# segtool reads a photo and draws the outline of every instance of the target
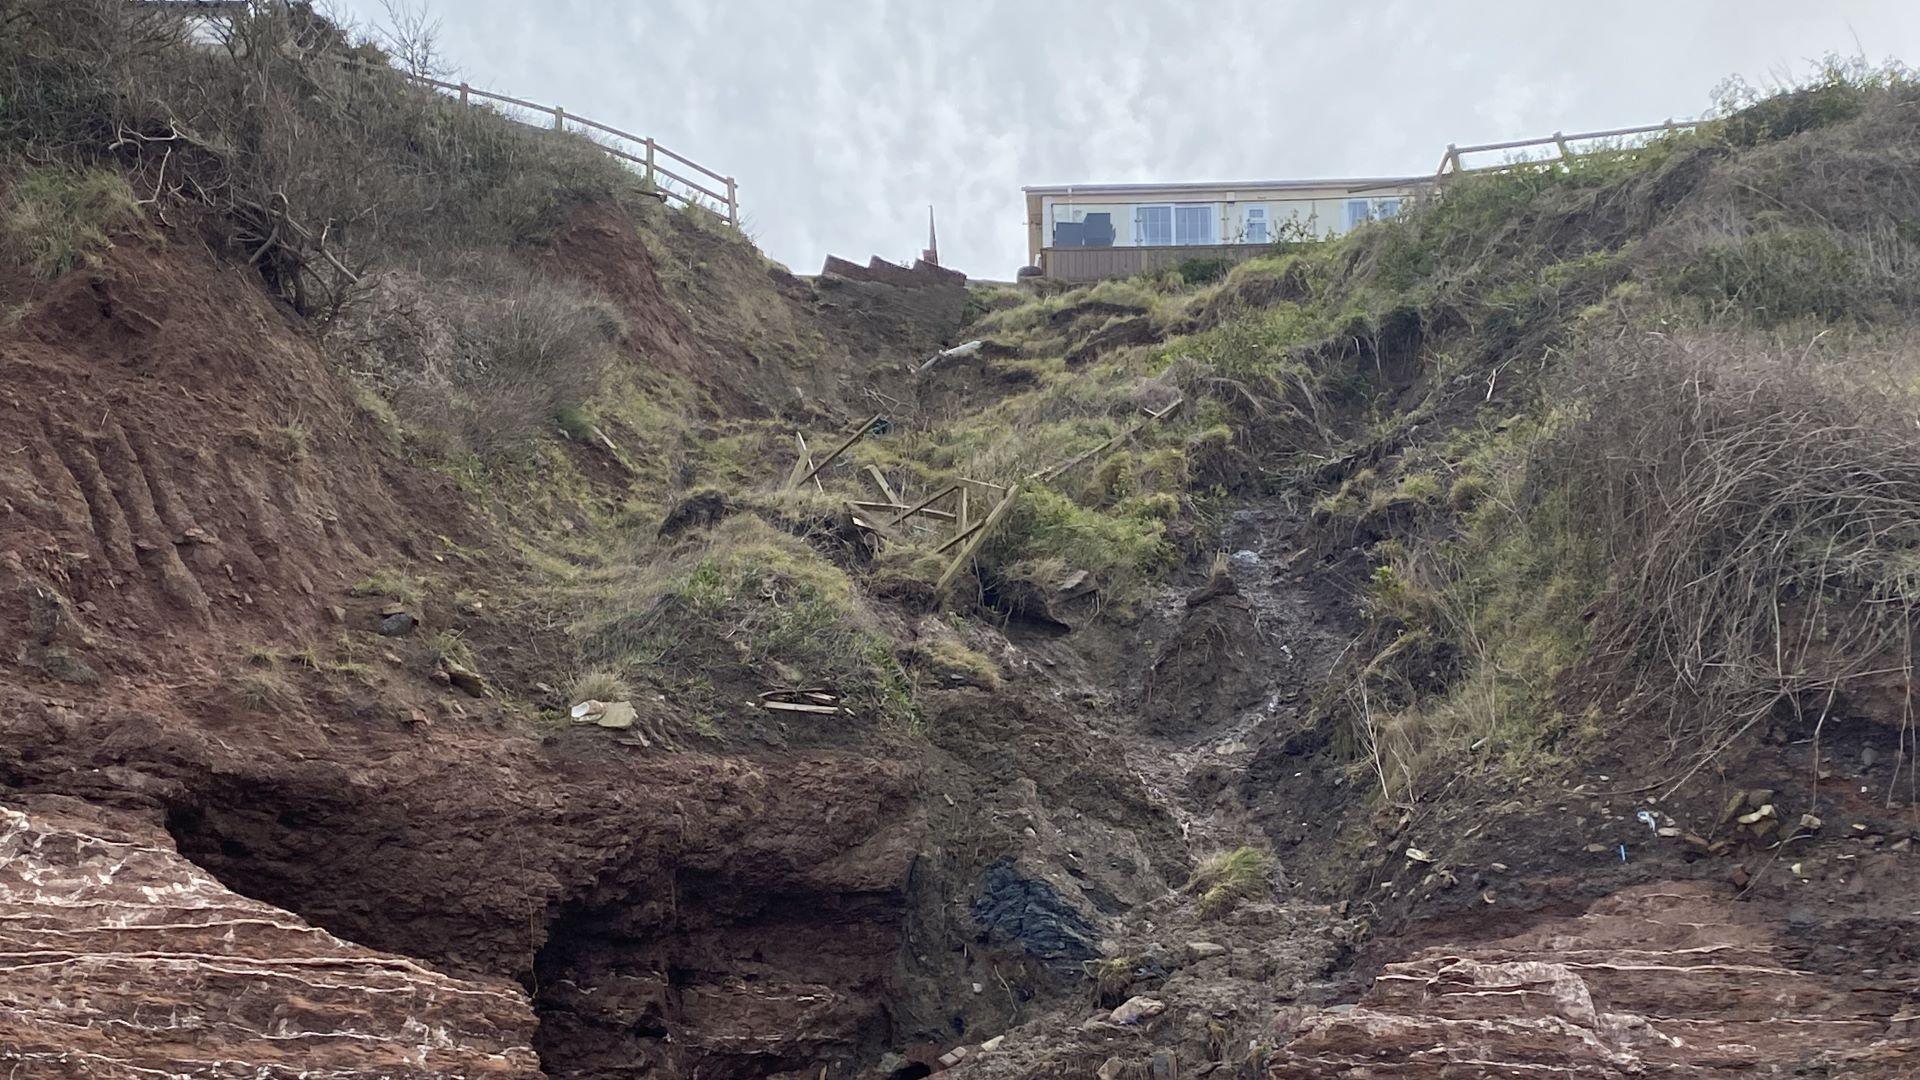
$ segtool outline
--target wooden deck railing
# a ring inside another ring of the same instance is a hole
[[[642,167],[646,180],[665,196],[714,213],[736,228],[740,222],[736,181],[663,146],[650,137],[638,136],[603,123],[567,113],[562,107],[544,105],[475,88],[464,82],[450,82],[402,71],[403,79],[457,96],[462,105],[472,105],[476,99],[496,102],[552,118],[553,130],[586,129],[617,141],[594,137],[592,141],[609,155]],[[683,169],[677,171],[661,159]]]
[[[1469,166],[1461,162],[1464,155],[1496,151],[1552,146],[1558,151],[1558,158],[1539,159],[1547,161],[1559,160],[1606,151],[1576,149],[1573,144],[1599,139],[1607,139],[1659,132],[1669,133],[1698,126],[1696,121],[1676,122],[1670,119],[1658,124],[1570,134],[1557,132],[1547,137],[1465,146],[1449,144],[1435,175],[1436,181],[1468,173],[1504,170],[1526,162],[1506,161],[1491,165]]]

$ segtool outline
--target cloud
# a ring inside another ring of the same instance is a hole
[[[646,3],[498,0],[436,1],[443,55],[473,84],[537,100],[643,134],[738,180],[747,226],[769,255],[807,273],[827,254],[911,258],[924,243],[926,205],[937,206],[943,260],[978,277],[1009,278],[1025,256],[1022,184],[1414,173],[1433,169],[1445,145],[1641,123],[1702,112],[1715,85],[1734,72],[1760,82],[1800,73],[1825,52],[1880,58],[1920,54],[1920,5],[1754,0],[1567,5],[1518,0],[1347,3],[1220,0],[1207,4],[888,0],[657,0]],[[334,8],[365,26],[384,21],[382,0],[335,0]]]

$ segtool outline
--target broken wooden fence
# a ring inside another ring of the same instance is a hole
[[[935,542],[934,552],[942,554],[957,547],[958,551],[938,579],[935,592],[944,593],[1011,509],[1020,489],[969,478],[959,478],[913,501],[876,466],[868,465],[860,473],[873,489],[875,498],[845,500],[852,523],[886,542]],[[796,459],[781,488],[783,495],[794,492],[811,482],[824,493],[821,475],[857,444],[883,424],[884,416],[873,416],[842,436],[827,454],[815,460],[803,433],[795,433]]]
[[[886,542],[938,541],[933,552],[940,554],[959,548],[936,582],[935,594],[944,594],[1013,507],[1021,491],[1021,484],[1007,486],[962,476],[913,502],[877,466],[869,465],[860,471],[878,498],[845,500],[853,524]],[[885,418],[876,414],[845,434],[824,457],[816,461],[803,434],[795,432],[796,458],[780,490],[783,494],[793,493],[810,482],[824,494],[821,475],[864,438],[881,427]],[[1098,445],[1067,460],[1028,475],[1027,483],[1045,483],[1127,442],[1143,430],[1173,414],[1185,401],[1179,397],[1159,410],[1143,409],[1144,416]]]

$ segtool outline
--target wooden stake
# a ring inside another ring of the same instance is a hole
[[[998,503],[976,529],[959,554],[942,575],[935,587],[936,595],[943,594],[964,567],[969,564],[982,544],[1002,518],[1012,507],[1020,492],[1019,484],[1008,488],[1007,495]]]
[[[895,491],[877,466],[869,465],[866,469],[869,477],[886,501],[893,504],[902,504],[902,499]]]
[[[796,432],[795,436],[798,450],[798,457],[782,489],[783,493],[794,491],[804,482],[804,477],[814,467],[811,456],[803,434]]]
[[[877,414],[864,422],[838,446],[818,464],[814,466],[794,483],[796,487],[810,479],[815,479],[820,472],[831,465],[843,454],[868,433],[883,419],[883,414]]]

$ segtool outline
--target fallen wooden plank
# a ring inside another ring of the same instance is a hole
[[[926,361],[915,369],[915,375],[923,374],[942,359],[964,357],[980,350],[984,342],[980,340],[972,340],[962,344],[936,353]]]
[[[905,504],[896,502],[883,502],[860,500],[849,500],[849,504],[861,510],[889,510],[898,512],[898,517],[887,524],[895,525],[905,518],[916,514],[943,520],[953,520],[956,516],[950,512],[925,508],[924,505],[910,507]]]
[[[843,711],[840,707],[805,703],[767,700],[747,703],[769,710],[817,714],[837,714]]]
[[[1052,479],[1112,447],[1117,443],[1131,438],[1150,424],[1172,414],[1183,402],[1184,398],[1176,400],[1159,412],[1147,411],[1146,417],[1091,449],[1067,461],[1032,474],[1029,478],[1043,481]]]
[[[1007,494],[992,510],[973,533],[958,555],[943,573],[935,587],[936,595],[943,594],[958,574],[972,559],[986,538],[1014,504],[1020,492],[1019,484],[1007,489]]]
[[[948,494],[957,490],[961,490],[957,484],[951,484],[946,487],[938,490],[911,507],[905,509],[889,524],[899,525],[915,513],[926,511],[931,504]]]
[[[815,687],[802,689],[777,689],[760,692],[757,696],[762,699],[776,698],[783,696],[799,696],[822,695],[827,693],[827,687]]]
[[[849,517],[853,525],[888,540],[898,540],[899,536],[891,526],[877,519],[869,519],[856,507],[849,503]]]
[[[975,524],[965,531],[957,533],[935,549],[936,554],[942,553],[972,536],[981,529],[984,522]]]
[[[964,484],[997,492],[1004,492],[1008,489],[1005,486],[990,482],[964,477],[960,477],[957,482]]]
[[[795,432],[798,453],[796,461],[781,489],[783,493],[795,490],[804,482],[803,477],[814,467],[811,455],[803,434]]]

